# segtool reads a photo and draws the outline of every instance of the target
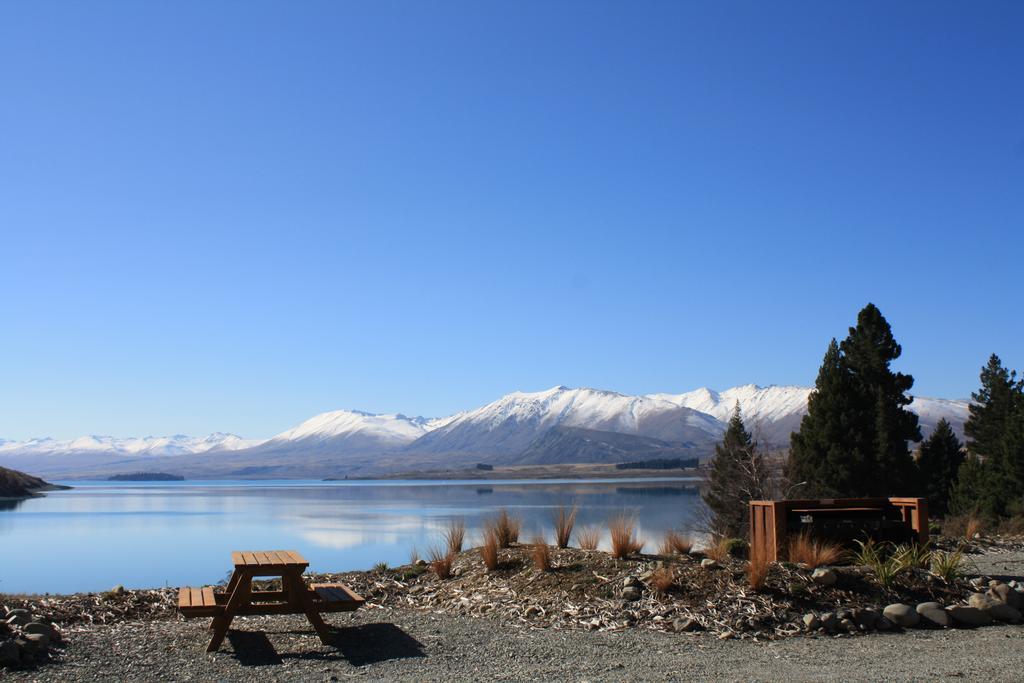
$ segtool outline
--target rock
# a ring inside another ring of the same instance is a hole
[[[428,564],[426,560],[422,559],[418,559],[414,564],[416,565],[414,566],[424,567]]]
[[[631,587],[635,587],[642,588],[643,584],[641,580],[634,576],[627,576],[623,582],[623,587],[626,588]]]
[[[849,632],[854,632],[858,630],[857,626],[853,620],[848,618],[840,619],[838,626],[840,630],[845,630]]]
[[[945,628],[950,627],[951,619],[948,613],[940,607],[936,608],[928,608],[921,610],[919,605],[918,610],[918,614],[920,614],[923,624],[936,627]],[[938,603],[922,603],[925,605]]]
[[[624,600],[633,601],[638,600],[642,597],[642,592],[640,588],[631,585],[623,588],[621,596]]]
[[[113,587],[109,592],[110,594],[119,596],[125,594],[126,590],[125,590],[124,586],[119,584]]]
[[[912,608],[906,604],[898,603],[894,603],[885,607],[882,614],[893,623],[898,626],[906,628],[916,626],[920,620],[920,615]]]
[[[853,619],[857,624],[857,625],[866,630],[870,630],[876,627],[880,616],[875,610],[867,608],[859,608],[853,611]]]
[[[22,627],[22,633],[27,634],[38,633],[46,635],[52,639],[53,635],[53,630],[50,625],[39,622],[32,622]]]
[[[1013,624],[1021,623],[1022,613],[1017,609],[1007,604],[1001,602],[997,602],[985,611],[995,620]]]
[[[947,611],[956,626],[970,628],[987,625],[992,623],[992,617],[985,611],[969,606],[958,605],[949,608]]]
[[[838,576],[836,572],[829,568],[819,567],[812,572],[811,579],[817,584],[825,586],[832,586],[837,582]]]
[[[827,632],[833,632],[837,629],[839,621],[837,615],[831,612],[823,613],[820,618],[822,626]]]
[[[924,602],[917,605],[916,610],[920,615],[925,611],[937,609],[944,609],[941,603],[935,602]]]
[[[17,666],[20,662],[21,656],[21,652],[20,648],[16,642],[12,640],[0,642],[0,667],[5,666]]]
[[[10,625],[17,625],[19,626],[24,625],[32,621],[31,613],[26,609],[17,609],[9,610],[7,616],[6,623]]]
[[[972,593],[968,600],[968,606],[981,610],[986,611],[992,607],[1002,603],[986,594],[978,593]]]
[[[875,626],[875,628],[880,631],[888,631],[893,629],[894,625],[888,618],[883,615],[878,617]]]
[[[734,638],[734,633],[730,631],[724,631],[718,635],[718,640],[726,640]]]
[[[992,597],[1018,610],[1021,608],[1022,604],[1021,594],[1017,592],[1014,588],[1006,584],[1001,583],[991,588],[987,594]]]
[[[987,580],[983,577],[977,577],[970,579],[969,583],[976,588],[981,588],[987,584]]]
[[[718,562],[713,559],[709,558],[705,558],[701,560],[701,567],[705,569],[714,569],[719,566]]]
[[[46,649],[49,646],[50,640],[49,634],[35,633],[23,635],[24,642],[25,640],[27,644],[26,649],[35,652]]]
[[[525,614],[526,617],[531,617],[539,615],[541,613],[541,609],[536,605],[532,605],[526,609]]]
[[[814,613],[808,613],[803,616],[803,623],[806,629],[810,631],[814,631],[822,627],[822,622]]]
[[[703,625],[695,619],[689,618],[684,619],[675,619],[673,622],[673,629],[677,632],[694,632],[703,630]]]

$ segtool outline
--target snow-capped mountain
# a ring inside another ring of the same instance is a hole
[[[249,448],[258,444],[259,440],[244,439],[236,435],[227,433],[214,433],[205,437],[191,437],[183,435],[117,438],[110,436],[89,435],[67,440],[57,440],[50,438],[40,438],[23,441],[0,441],[0,455],[14,453],[22,455],[32,454],[45,455],[65,455],[79,453],[105,453],[138,456],[144,455],[153,456],[181,455],[215,451],[231,451]]]
[[[701,442],[717,438],[723,431],[722,423],[712,416],[668,401],[642,396],[628,396],[614,392],[583,388],[575,389],[559,386],[548,390],[530,393],[514,392],[478,409],[466,412],[419,438],[409,449],[414,452],[472,452],[507,456],[522,453],[538,438],[555,426],[580,427],[585,429],[651,437],[670,443]]]
[[[705,388],[681,394],[664,393],[635,396],[588,388],[555,387],[542,392],[512,392],[485,406],[439,419],[343,410],[321,413],[267,440],[253,440],[219,432],[199,439],[182,435],[120,439],[107,436],[88,436],[70,440],[0,441],[0,464],[47,476],[87,476],[152,469],[195,476],[333,476],[344,474],[367,476],[387,472],[455,468],[478,462],[513,464],[615,462],[656,457],[693,457],[709,455],[738,404],[747,427],[764,448],[785,449],[791,433],[798,428],[812,390],[806,387],[745,385],[719,392]],[[925,438],[941,418],[948,419],[961,439],[969,402],[917,397],[909,407],[918,413]]]

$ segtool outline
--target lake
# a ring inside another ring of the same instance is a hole
[[[611,516],[624,511],[636,517],[647,551],[654,551],[664,530],[686,528],[694,523],[699,501],[696,479],[656,478],[604,480],[362,481],[63,482],[75,488],[19,502],[0,501],[0,593],[63,593],[108,590],[119,583],[131,588],[210,584],[224,579],[230,570],[230,550],[292,549],[300,551],[311,563],[310,571],[343,571],[369,568],[380,561],[393,565],[408,563],[414,547],[422,557],[432,545],[440,545],[442,532],[453,517],[466,520],[467,546],[478,545],[484,521],[502,507],[523,520],[522,541],[527,542],[540,531],[552,542],[551,512],[559,505],[578,505],[577,525],[603,525]],[[606,531],[601,546],[608,547]]]

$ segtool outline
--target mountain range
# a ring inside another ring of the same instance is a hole
[[[610,391],[559,386],[540,392],[514,392],[484,406],[439,419],[343,410],[322,413],[267,440],[252,440],[221,432],[200,438],[182,436],[117,439],[105,436],[89,436],[71,440],[36,439],[21,441],[0,441],[0,464],[52,478],[93,477],[138,470],[170,472],[192,478],[272,478],[368,476],[399,472],[468,467],[478,463],[497,465],[612,463],[663,457],[706,457],[711,453],[735,407],[739,406],[747,427],[765,449],[785,449],[805,412],[811,389],[803,387],[746,385],[719,392],[705,388],[681,394],[626,395]],[[925,437],[942,417],[948,419],[960,436],[969,411],[967,401],[916,397],[910,407],[919,415]]]

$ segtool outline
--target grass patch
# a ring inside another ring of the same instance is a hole
[[[444,532],[444,538],[449,553],[458,553],[462,551],[466,529],[464,519],[454,519],[449,521],[447,527]]]
[[[539,535],[533,539],[532,559],[534,566],[538,571],[545,572],[551,571],[552,567],[552,558],[550,548],[547,544],[543,536]]]
[[[573,505],[570,509],[560,505],[554,512],[552,518],[557,548],[565,548],[569,547],[570,539],[578,511],[577,506]]]
[[[841,546],[822,540],[816,540],[806,533],[801,533],[790,540],[788,548],[788,559],[792,562],[801,563],[812,569],[827,565],[835,564],[841,561],[845,554]]]
[[[642,550],[644,543],[635,536],[636,523],[634,519],[624,514],[613,517],[608,523],[610,535],[611,555],[617,559],[623,559]]]
[[[580,529],[577,534],[577,542],[580,549],[593,551],[598,548],[600,537],[600,529],[595,526],[589,526]]]

